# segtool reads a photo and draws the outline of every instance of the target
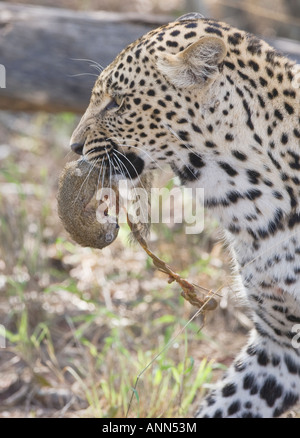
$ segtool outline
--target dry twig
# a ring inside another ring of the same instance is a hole
[[[212,310],[216,309],[217,305],[217,301],[213,297],[214,294],[209,290],[208,293],[203,299],[198,296],[195,289],[200,287],[187,281],[178,274],[171,269],[164,261],[159,258],[149,249],[147,244],[144,238],[138,233],[134,233],[135,236],[138,242],[144,250],[150,257],[153,261],[154,266],[161,272],[165,273],[169,276],[168,283],[171,283],[175,281],[181,286],[182,290],[181,295],[192,305],[202,310],[202,313]],[[127,214],[127,222],[132,232],[134,232],[134,227]]]

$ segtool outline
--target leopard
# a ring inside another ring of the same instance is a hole
[[[147,173],[166,165],[170,167],[183,186],[204,188],[204,206],[215,217],[223,230],[231,251],[236,289],[247,304],[253,325],[244,346],[220,379],[199,402],[195,418],[268,418],[281,416],[298,403],[300,394],[300,200],[300,115],[299,66],[259,37],[216,19],[205,17],[197,13],[190,13],[152,30],[127,46],[99,75],[92,90],[89,104],[70,140],[70,148],[92,165],[102,167],[116,179],[121,175],[134,182]]]

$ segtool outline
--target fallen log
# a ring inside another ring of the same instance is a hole
[[[142,16],[135,14],[120,14],[104,12],[80,12],[61,9],[10,4],[0,2],[0,64],[4,65],[6,72],[6,88],[0,88],[0,109],[9,110],[42,110],[50,112],[69,111],[81,114],[87,106],[93,84],[99,72],[89,65],[94,61],[104,67],[110,63],[114,58],[126,45],[135,40],[146,32],[168,21],[171,17],[149,16]]]
[[[88,103],[93,84],[99,73],[96,62],[103,67],[107,66],[124,47],[151,29],[172,20],[171,16],[142,16],[138,14],[121,14],[98,11],[94,12],[74,11],[54,8],[12,4],[0,2],[0,109],[5,110],[41,111],[55,112],[68,111],[78,113],[83,113]],[[271,44],[300,62],[300,45],[295,42],[287,40],[272,40]],[[6,86],[4,89],[3,70],[2,64],[5,68],[6,74]]]

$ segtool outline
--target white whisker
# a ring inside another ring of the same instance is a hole
[[[69,77],[75,77],[79,76],[88,75],[97,77],[100,76],[94,73],[90,73],[86,72],[86,73],[70,74],[66,75]]]
[[[104,169],[102,175],[102,182],[101,183],[103,188],[104,186],[105,177],[106,169],[106,164],[104,161]]]
[[[151,159],[151,161],[155,163],[157,167],[158,168],[163,172],[168,173],[167,171],[160,166],[157,160],[156,160],[148,153],[141,147],[134,145],[130,145],[122,143],[121,142],[122,138],[114,137],[110,137],[106,139],[110,139],[117,142],[118,144],[118,146],[123,147],[133,148],[139,150],[141,150],[145,155]],[[134,142],[139,144],[143,146],[142,143],[136,140],[126,139],[126,142]]]
[[[103,178],[102,171],[104,163],[104,156],[102,159],[101,166],[98,177],[97,187],[97,191],[99,190],[100,180],[102,174],[102,188],[103,186]]]
[[[93,63],[89,66],[93,66],[98,68],[97,69],[101,72],[105,69],[104,68],[101,64],[96,61],[90,59],[80,58],[71,58],[71,60],[76,61],[80,61]]]
[[[114,156],[118,161],[120,164],[125,170],[131,182],[133,190],[134,190],[135,196],[137,199],[137,193],[136,189],[135,184],[134,184],[130,174],[128,171],[128,170],[124,164],[117,155],[114,155]],[[140,181],[141,185],[144,189],[145,190],[146,190],[142,183],[141,184],[141,179]]]
[[[131,177],[129,172],[128,171],[128,170],[124,164],[120,159],[118,156],[113,153],[113,157],[118,161],[120,167],[119,168],[119,169],[123,169],[125,172],[126,173],[122,172],[122,174],[125,178],[126,179],[130,179],[133,185],[134,185]]]
[[[112,158],[112,160],[114,164],[115,164],[118,169],[120,173],[121,176],[125,179],[126,179],[126,176],[119,164],[119,163],[116,162],[116,163],[113,161],[117,158],[113,153]]]
[[[96,64],[90,64],[89,66],[96,69],[99,73],[98,75],[99,77],[99,74],[103,71],[103,67],[100,67]]]
[[[99,160],[96,160],[93,164],[92,166],[91,163],[87,161],[87,162],[90,166],[89,172],[88,173],[81,185],[81,186],[75,199],[73,202],[74,205],[77,201],[82,189],[83,189],[84,185],[88,180],[92,172],[96,165]]]
[[[134,170],[139,180],[141,187],[145,188],[136,169],[135,167],[127,157],[119,151],[117,150],[115,150],[113,151],[118,153],[126,159],[130,164]]]

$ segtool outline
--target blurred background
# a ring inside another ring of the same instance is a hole
[[[56,196],[59,176],[66,162],[78,158],[68,149],[69,139],[88,103],[90,92],[97,75],[94,62],[106,66],[125,45],[149,30],[190,11],[200,11],[203,15],[220,19],[261,36],[295,60],[300,60],[300,0],[170,0],[166,2],[155,0],[100,0],[24,1],[0,1],[0,63],[6,67],[6,88],[0,88],[0,417],[172,417],[191,417],[199,399],[227,367],[245,341],[251,322],[233,290],[229,256],[217,223],[205,212],[205,229],[200,235],[185,235],[184,224],[154,225],[148,242],[151,249],[181,275],[204,288],[218,292],[219,307],[204,319],[199,316],[188,322],[198,310],[183,300],[177,284],[168,284],[166,276],[154,269],[152,263],[141,248],[128,242],[128,227],[123,225],[117,242],[101,251],[82,248],[72,242],[61,225],[57,215]],[[173,187],[175,181],[167,168],[164,177],[160,175],[159,186]],[[139,375],[138,385],[132,390]]]
[[[22,0],[16,2],[12,0],[7,0],[6,3],[11,3],[28,4],[85,11],[108,11],[124,13],[135,12],[141,14],[168,14],[175,17],[188,11],[197,11],[208,17],[212,17],[223,20],[233,25],[258,34],[271,37],[280,36],[297,39],[299,38],[299,0],[198,0],[169,0],[165,2],[157,0],[128,0],[124,3],[119,0],[66,0],[58,1],[46,0],[42,1],[38,0],[33,0],[29,2]]]

